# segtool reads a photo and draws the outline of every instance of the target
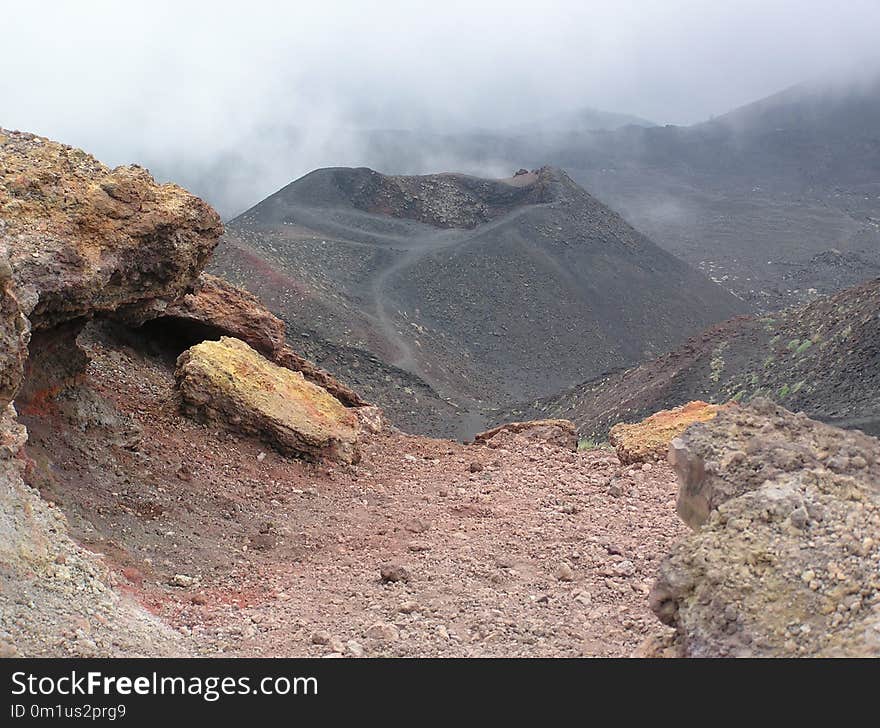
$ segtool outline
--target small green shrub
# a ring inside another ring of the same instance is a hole
[[[713,350],[713,356],[710,362],[710,380],[716,383],[720,381],[721,375],[725,367],[725,363],[723,355],[728,346],[728,342],[724,342]]]

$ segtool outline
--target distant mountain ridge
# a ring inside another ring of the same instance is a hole
[[[555,133],[562,132],[569,133],[619,129],[626,126],[651,127],[658,126],[653,122],[634,115],[622,113],[610,112],[589,107],[583,107],[578,109],[554,114],[504,128],[498,131],[510,133]]]

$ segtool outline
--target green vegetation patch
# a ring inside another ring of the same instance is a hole
[[[604,447],[604,443],[592,437],[587,438],[583,438],[578,441],[578,451],[588,451]]]
[[[728,346],[728,342],[724,342],[713,350],[713,356],[710,362],[710,380],[715,383],[719,382],[725,366],[723,355]]]

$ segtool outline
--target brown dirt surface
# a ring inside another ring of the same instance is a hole
[[[661,630],[646,601],[659,561],[685,529],[675,514],[676,480],[666,464],[624,468],[611,451],[600,449],[577,453],[504,432],[485,446],[471,446],[388,431],[365,440],[359,465],[320,465],[289,459],[247,437],[232,437],[214,427],[195,424],[180,415],[169,362],[123,344],[91,326],[80,339],[93,357],[84,383],[46,407],[21,415],[30,432],[28,482],[65,512],[73,538],[98,553],[122,584],[119,588],[174,628],[195,655],[529,656],[627,656],[648,635]]]

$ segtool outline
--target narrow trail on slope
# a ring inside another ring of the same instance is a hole
[[[482,428],[488,419],[479,412],[483,407],[482,403],[459,392],[450,392],[448,384],[434,375],[419,359],[409,337],[400,331],[393,312],[402,313],[399,305],[392,300],[388,288],[393,277],[400,275],[426,257],[436,252],[464,247],[494,229],[511,222],[526,212],[528,206],[471,230],[463,231],[459,229],[443,230],[426,237],[406,239],[407,248],[390,265],[378,271],[370,287],[375,318],[379,331],[398,352],[398,356],[390,363],[419,377],[444,399],[467,412],[463,427],[469,429]]]

